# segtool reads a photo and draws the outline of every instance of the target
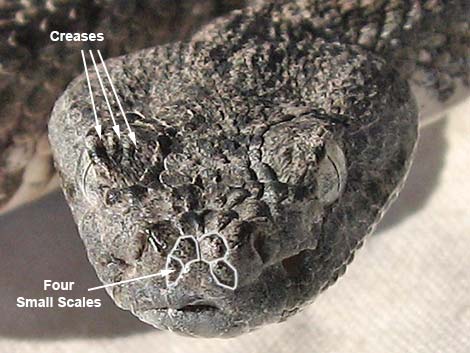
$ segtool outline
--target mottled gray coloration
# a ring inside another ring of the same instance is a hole
[[[46,136],[46,125],[53,103],[68,83],[82,69],[78,50],[92,47],[85,43],[51,43],[47,35],[53,30],[65,31],[104,32],[107,40],[103,43],[93,43],[93,47],[101,49],[107,58],[148,46],[185,38],[205,21],[245,4],[245,0],[186,0],[182,1],[150,0],[135,1],[89,0],[51,0],[27,1],[5,0],[0,3],[0,214],[40,196],[55,186],[54,170]],[[308,26],[324,38],[358,44],[370,50],[380,53],[396,66],[404,78],[410,78],[420,102],[426,114],[436,114],[467,93],[454,94],[457,77],[468,86],[469,54],[468,2],[460,1],[443,2],[434,0],[426,1],[379,0],[367,1],[350,0],[336,1],[277,1],[277,17],[289,16],[296,27]],[[426,88],[431,88],[431,98]]]
[[[217,285],[209,275],[209,268],[203,263],[192,266],[175,287],[167,288],[164,279],[153,278],[108,290],[116,303],[154,326],[196,336],[234,336],[268,323],[281,321],[300,310],[342,274],[366,235],[370,233],[400,188],[409,167],[417,133],[417,110],[406,79],[429,88],[443,101],[450,97],[458,80],[468,84],[468,40],[467,3],[459,0],[444,4],[435,1],[260,1],[251,7],[218,20],[195,35],[190,43],[174,43],[108,61],[110,72],[126,111],[138,111],[144,115],[128,114],[139,143],[136,149],[126,137],[120,142],[112,135],[102,96],[99,111],[107,129],[101,142],[95,134],[93,117],[83,76],[74,81],[57,103],[50,124],[50,139],[63,186],[92,263],[104,284],[161,271],[169,253],[181,233],[195,236],[215,232],[229,241],[229,261],[239,272],[239,284],[235,292]],[[202,242],[201,251],[217,258],[222,255],[216,242]],[[221,268],[219,278],[230,283],[230,274]],[[191,247],[179,254],[181,258],[195,256]],[[91,75],[95,93],[99,91],[95,75]],[[144,28],[152,35],[152,27],[142,20]],[[132,19],[116,16],[126,23]],[[117,40],[122,45],[130,40]]]
[[[282,321],[302,308],[343,273],[366,234],[370,233],[399,189],[409,166],[417,134],[417,111],[407,85],[385,60],[357,46],[324,40],[313,27],[295,25],[298,15],[290,15],[279,5],[248,9],[218,21],[201,32],[188,44],[177,43],[148,50],[108,61],[111,74],[127,111],[139,111],[145,118],[128,114],[139,141],[136,149],[126,137],[121,144],[108,130],[102,142],[97,137],[83,77],[74,81],[57,103],[50,124],[50,136],[58,168],[62,175],[64,189],[92,263],[102,281],[108,283],[158,272],[164,265],[169,252],[180,234],[199,236],[213,232],[221,234],[228,240],[231,252],[229,260],[238,271],[241,282],[235,292],[222,288],[212,281],[206,265],[192,266],[175,287],[167,288],[163,279],[155,278],[113,288],[109,291],[116,303],[156,327],[199,336],[231,336],[246,332],[267,323]],[[154,234],[162,245],[157,253],[149,244],[149,234]],[[188,247],[188,258],[195,251]],[[101,104],[101,115],[105,114],[105,106]]]
[[[44,193],[47,185],[53,176],[52,158],[48,152],[47,140],[41,141],[41,137],[47,134],[47,124],[54,102],[64,90],[67,84],[83,70],[79,49],[100,49],[105,57],[112,57],[154,45],[187,38],[205,22],[243,4],[242,0],[223,1],[219,0],[179,0],[175,1],[159,0],[120,1],[98,0],[46,0],[32,1],[2,0],[0,4],[0,213]],[[105,42],[51,42],[48,34],[54,30],[65,32],[104,32]],[[17,195],[18,191],[27,182],[34,183],[27,190],[31,195]]]

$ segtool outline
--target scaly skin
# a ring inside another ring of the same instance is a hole
[[[468,27],[466,2],[406,1],[258,1],[251,7],[220,19],[196,34],[190,44],[173,44],[108,61],[119,94],[126,98],[125,110],[139,110],[146,116],[130,119],[140,142],[135,149],[126,138],[119,144],[107,130],[103,142],[96,138],[84,78],[77,78],[57,103],[50,125],[50,136],[64,188],[92,263],[104,284],[160,271],[180,233],[197,236],[210,232],[221,234],[230,242],[229,260],[239,272],[240,283],[234,292],[216,285],[208,275],[207,266],[199,264],[191,268],[175,288],[166,288],[162,278],[137,282],[108,291],[119,306],[131,310],[149,324],[191,335],[233,336],[268,323],[283,320],[309,303],[344,271],[366,234],[370,233],[400,188],[409,166],[416,138],[417,110],[405,80],[427,87],[443,102],[453,94],[456,82],[468,83]],[[40,97],[45,110],[37,108],[30,90],[18,88],[11,77],[4,86],[13,85],[15,93],[7,107],[21,108],[21,118],[16,117],[4,133],[0,180],[7,202],[24,177],[25,163],[11,166],[11,161],[28,160],[34,147],[22,148],[20,132],[25,132],[27,143],[44,128],[44,120],[26,114],[29,101],[44,116],[48,94]],[[108,21],[136,22],[116,9],[106,20],[84,14],[98,7],[114,9],[117,2],[78,3],[77,27],[87,32],[101,28],[112,33],[118,26]],[[109,38],[107,57],[138,48],[154,38],[154,27],[144,20],[137,22],[138,36]],[[40,83],[40,93],[51,74],[35,67],[29,72],[38,74],[32,87]],[[39,39],[28,51],[49,55],[50,50]],[[15,57],[9,70],[14,75],[24,73],[22,61]],[[202,244],[200,250],[222,256],[215,244]],[[164,245],[156,253],[149,244],[150,234]],[[229,283],[233,279],[227,269],[220,269],[220,279]],[[33,30],[39,22],[26,19],[25,29]],[[76,47],[75,62],[67,60],[75,68],[79,67]],[[72,21],[67,19],[66,29],[72,32]],[[62,1],[64,13],[71,2]],[[95,93],[97,76],[92,76]],[[59,52],[68,46],[57,45]],[[46,11],[44,17],[54,16]]]
[[[0,94],[2,101],[0,109],[0,214],[40,196],[51,189],[54,174],[49,147],[45,138],[47,121],[53,104],[68,82],[82,70],[78,49],[91,48],[87,43],[52,43],[48,36],[51,30],[94,32],[105,32],[106,42],[95,42],[92,47],[102,49],[105,57],[112,57],[153,45],[185,38],[204,22],[233,8],[242,6],[245,1],[239,0],[226,1],[216,0],[194,1],[140,1],[136,7],[136,1],[61,1],[19,2],[11,0],[0,3],[0,33],[1,37]],[[467,21],[468,3],[464,1],[441,2],[437,1],[310,1],[277,1],[277,17],[291,18],[294,26],[313,26],[318,35],[326,39],[358,44],[367,49],[379,53],[395,66],[403,77],[411,80],[415,86],[429,88],[440,101],[447,101],[452,95],[459,80],[468,85],[469,30]],[[424,97],[425,104],[435,109],[435,105],[429,105],[429,97]]]
[[[50,189],[49,185],[55,173],[47,141],[47,123],[54,103],[69,82],[83,70],[80,49],[100,49],[105,57],[117,56],[150,46],[186,38],[205,22],[243,4],[242,0],[225,1],[213,0],[180,0],[176,1],[158,0],[121,1],[59,0],[27,1],[5,0],[0,3],[0,213],[38,197]],[[49,38],[49,33],[54,30],[65,32],[103,32],[106,38],[105,42],[52,42]]]
[[[413,80],[421,70],[437,76],[430,86],[443,101],[452,93],[454,80],[466,80],[464,22],[460,16],[464,2],[455,2],[448,8],[428,9],[430,1],[418,7],[411,2],[365,2],[301,1],[258,1],[250,7],[217,20],[194,35],[190,43],[172,43],[107,61],[111,75],[126,111],[142,113],[128,115],[138,139],[136,148],[126,136],[120,142],[113,134],[102,95],[96,94],[99,112],[107,129],[101,141],[96,134],[84,76],[76,78],[57,102],[48,128],[57,167],[61,174],[64,191],[95,270],[104,284],[154,274],[166,267],[175,271],[167,281],[157,277],[107,289],[116,304],[156,327],[194,336],[221,337],[238,335],[269,323],[281,321],[301,310],[343,273],[365,236],[371,232],[400,189],[410,165],[417,136],[417,108],[406,80]],[[225,259],[234,267],[211,267],[210,262],[198,261],[197,247],[206,258]],[[446,40],[455,39],[456,43],[436,41],[434,30],[441,29]],[[451,16],[457,21],[456,27],[437,24]],[[94,73],[91,77],[94,92],[100,92]],[[226,239],[229,253],[217,239]],[[210,242],[204,236],[214,234]]]
[[[50,191],[54,173],[48,143],[45,137],[47,121],[53,104],[68,82],[82,70],[79,50],[91,47],[85,43],[51,43],[47,34],[53,30],[81,31],[85,32],[100,31],[106,33],[106,43],[94,43],[93,48],[102,48],[105,58],[130,52],[148,46],[185,38],[206,20],[245,4],[243,0],[167,1],[140,1],[137,7],[135,1],[44,1],[36,2],[5,0],[0,5],[0,97],[0,214]],[[469,30],[466,18],[469,11],[467,1],[442,2],[438,1],[375,1],[288,1],[277,16],[290,16],[297,27],[303,22],[312,24],[321,37],[357,44],[379,53],[395,66],[404,78],[412,78],[414,86],[430,88],[439,101],[447,101],[452,95],[459,80],[468,85]],[[419,105],[436,109],[436,104],[429,104],[429,96]]]

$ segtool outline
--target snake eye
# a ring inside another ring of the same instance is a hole
[[[329,205],[339,198],[345,187],[347,175],[346,168],[346,160],[343,151],[335,141],[328,141],[325,145],[324,151],[326,152],[318,165],[316,176],[316,198],[325,205]]]
[[[121,198],[121,192],[117,189],[111,188],[113,189],[106,190],[104,200],[105,198],[105,204],[109,206],[116,204]]]
[[[294,190],[294,200],[299,201],[313,197],[323,205],[331,204],[342,194],[346,180],[346,160],[343,152],[332,133],[325,133],[325,124],[313,116],[301,116],[279,124],[272,128],[264,135],[263,154],[264,169],[259,169],[262,175],[273,174],[269,179],[277,179],[278,183],[272,182],[266,183],[266,193],[281,195],[283,184],[285,189],[287,185]],[[266,173],[267,167],[268,165],[270,173]],[[273,190],[273,186],[277,186],[277,190]]]

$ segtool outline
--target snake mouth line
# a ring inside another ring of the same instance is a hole
[[[193,314],[208,313],[212,313],[221,312],[220,308],[214,305],[210,304],[188,304],[179,308],[164,307],[152,309],[158,312],[167,312],[171,311],[181,313]]]
[[[187,313],[191,313],[212,312],[216,312],[220,311],[220,308],[216,307],[215,305],[203,304],[190,304],[176,310],[182,312]]]

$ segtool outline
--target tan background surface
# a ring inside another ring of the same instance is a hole
[[[421,352],[470,353],[470,118],[470,99],[452,110],[449,119],[434,124],[423,130],[416,161],[405,189],[377,231],[360,251],[344,277],[306,310],[283,324],[273,325],[236,339],[226,340],[208,340],[185,338],[152,330],[126,313],[118,310],[102,292],[92,295],[103,299],[104,306],[97,310],[45,310],[19,309],[15,307],[16,296],[40,297],[45,295],[41,287],[44,279],[77,281],[77,289],[67,296],[82,297],[87,288],[99,284],[88,264],[69,213],[60,195],[55,193],[40,202],[0,218],[0,352],[93,352],[165,352],[172,353],[203,352],[234,353],[238,352],[353,353],[383,353]]]

